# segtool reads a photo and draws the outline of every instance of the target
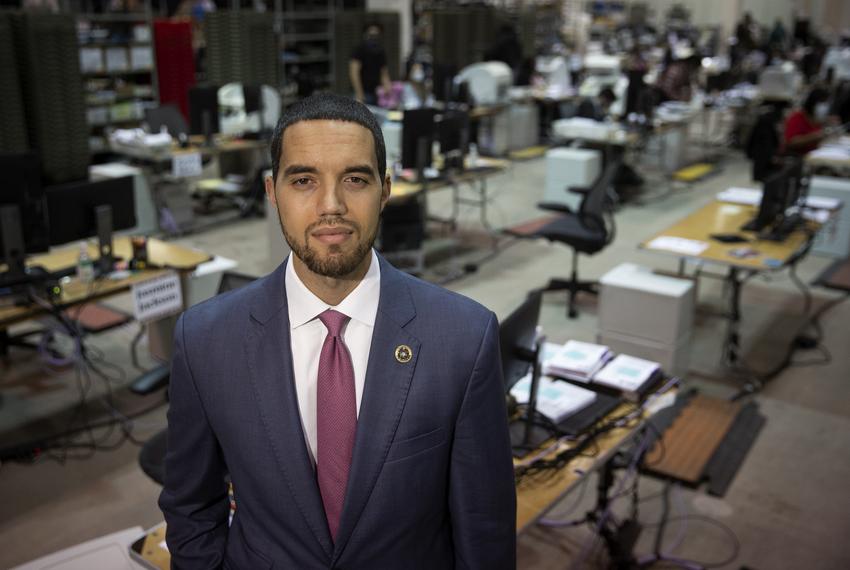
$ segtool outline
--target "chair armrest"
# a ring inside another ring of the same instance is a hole
[[[591,188],[587,187],[570,187],[567,189],[569,193],[570,192],[578,194],[586,195],[587,194],[591,191]]]
[[[541,202],[536,205],[539,209],[566,214],[572,214],[573,212],[570,207],[565,204],[560,203],[546,202]]]

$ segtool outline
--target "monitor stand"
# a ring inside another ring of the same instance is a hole
[[[546,441],[552,438],[552,434],[547,430],[535,424],[537,394],[542,368],[542,348],[546,337],[540,337],[535,342],[535,348],[533,352],[533,362],[531,383],[529,391],[529,399],[524,416],[509,425],[510,437],[514,457],[522,458],[539,448]]]
[[[111,206],[107,205],[96,206],[95,213],[99,244],[98,275],[107,275],[112,272],[113,266],[115,259],[113,252],[113,219]]]

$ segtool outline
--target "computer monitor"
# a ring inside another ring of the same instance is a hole
[[[166,104],[158,107],[145,110],[145,120],[151,133],[158,133],[164,127],[172,137],[176,139],[184,137],[188,135],[189,129],[185,119],[176,105],[170,104]]]
[[[467,151],[469,140],[469,120],[467,111],[456,109],[448,109],[438,116],[437,129],[438,139],[440,143],[440,150],[445,159],[445,168],[463,168],[463,157]]]
[[[500,324],[500,346],[503,375],[506,391],[510,390],[532,367],[542,295],[538,290],[529,294],[525,301],[506,318]]]
[[[418,169],[430,166],[432,162],[432,154],[431,147],[435,137],[435,120],[436,110],[431,108],[404,110],[402,125],[402,168]]]
[[[456,65],[448,64],[435,64],[433,67],[432,82],[432,90],[436,101],[451,102],[456,101],[456,93],[454,87],[454,79],[457,74],[458,69]]]
[[[189,105],[189,133],[195,135],[203,135],[209,139],[213,134],[220,132],[219,116],[218,95],[219,86],[197,86],[190,88],[188,93]]]
[[[46,187],[46,197],[50,222],[50,243],[56,245],[86,239],[97,235],[100,242],[100,253],[99,270],[103,273],[108,273],[114,260],[112,253],[112,231],[130,229],[136,226],[136,218],[134,192],[134,181],[132,176],[93,181],[87,180]]]
[[[49,245],[47,208],[45,202],[41,174],[41,166],[37,155],[33,153],[2,153],[0,157],[0,170],[2,177],[0,184],[0,262],[6,263],[8,269],[0,276],[0,280],[21,277],[25,272],[25,260],[27,255],[47,251]]]
[[[742,230],[759,232],[779,221],[784,213],[788,197],[790,168],[785,167],[768,177],[763,186],[762,196],[756,217],[749,221],[741,227]]]

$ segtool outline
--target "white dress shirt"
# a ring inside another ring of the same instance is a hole
[[[309,290],[295,272],[291,252],[286,269],[285,282],[290,328],[292,358],[298,404],[303,429],[314,465],[317,449],[317,376],[321,349],[327,334],[327,327],[316,317],[328,309],[333,309],[350,317],[342,336],[351,356],[355,381],[356,406],[358,417],[380,294],[380,269],[377,256],[372,249],[370,267],[361,282],[342,302],[335,306],[328,305]]]

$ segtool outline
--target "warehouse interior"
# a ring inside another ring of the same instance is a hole
[[[825,568],[850,568],[848,492],[850,302],[850,98],[850,6],[839,0],[411,0],[181,0],[0,0],[0,163],[8,177],[0,186],[0,486],[6,507],[0,515],[0,569],[171,568],[160,495],[163,489],[174,325],[182,313],[272,273],[291,254],[280,213],[265,193],[279,159],[270,149],[278,120],[311,96],[329,91],[366,104],[380,126],[391,190],[374,247],[381,257],[403,272],[470,298],[494,313],[500,322],[501,373],[511,427],[517,495],[516,568]],[[606,380],[622,356],[647,373],[637,384]],[[567,356],[599,349],[599,356],[581,372]],[[238,513],[239,480],[232,480],[230,509]],[[533,446],[527,441],[533,423],[547,432]],[[553,395],[566,386],[582,403]]]

